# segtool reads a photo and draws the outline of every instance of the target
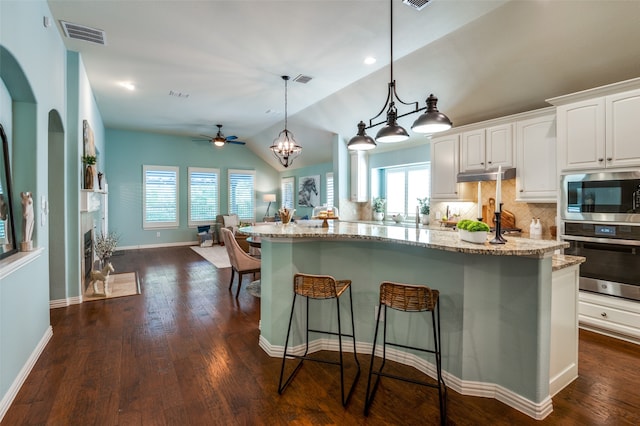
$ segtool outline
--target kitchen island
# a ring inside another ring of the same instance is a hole
[[[552,306],[554,297],[553,269],[566,270],[563,265],[577,270],[579,259],[566,259],[562,262],[552,263],[553,252],[566,246],[564,242],[509,237],[505,245],[476,244],[460,241],[457,233],[450,230],[419,229],[371,224],[336,222],[325,228],[313,228],[292,224],[284,225],[272,224],[241,228],[239,232],[262,237],[262,245],[260,346],[271,356],[282,356],[292,298],[292,276],[298,272],[332,275],[339,279],[352,279],[352,285],[357,346],[358,353],[371,353],[380,283],[385,280],[427,285],[440,291],[443,369],[447,386],[460,393],[495,398],[537,419],[542,419],[552,411],[551,395],[577,377],[577,271],[574,275],[575,284],[562,285],[561,304],[570,306]],[[395,321],[387,333],[394,338],[406,338],[409,345],[424,341],[424,333],[431,333],[428,323],[413,317]],[[575,340],[576,353],[557,365],[555,335],[555,312],[575,311],[559,321],[562,339],[569,337]],[[435,370],[432,356],[395,350],[388,353],[389,358],[415,367],[434,377]],[[329,338],[313,336],[312,350],[337,350],[337,342]],[[314,317],[330,318],[335,305],[324,304],[315,308]],[[302,343],[298,332],[294,345]],[[297,316],[297,325],[303,324]]]

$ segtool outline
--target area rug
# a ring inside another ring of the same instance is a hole
[[[211,263],[217,268],[227,268],[231,266],[227,252],[224,246],[215,245],[217,246],[207,247],[191,246],[191,249],[198,253],[202,257]]]
[[[260,298],[261,296],[261,280],[255,280],[257,281],[253,281],[249,284],[246,287],[247,292],[253,296],[256,297]]]
[[[88,286],[83,297],[83,301],[90,301],[108,299],[121,297],[141,294],[140,286],[137,274],[136,272],[111,274],[108,279],[108,288],[109,290],[107,294],[94,294],[94,290],[91,282]],[[98,290],[103,291],[102,282],[98,282]]]

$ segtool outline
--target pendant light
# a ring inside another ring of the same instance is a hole
[[[278,136],[270,147],[275,157],[279,160],[280,164],[286,168],[292,164],[294,159],[301,153],[302,148],[295,140],[294,136],[287,128],[287,106],[288,102],[287,95],[287,83],[289,79],[289,76],[281,76],[285,83],[285,123],[284,130],[280,132]]]
[[[353,150],[368,150],[373,149],[377,146],[373,138],[367,135],[365,129],[366,125],[362,120],[358,124],[358,131],[357,135],[351,138],[347,145],[347,148]]]
[[[386,143],[392,143],[404,141],[409,138],[408,132],[396,122],[398,118],[428,109],[426,113],[421,115],[412,126],[413,130],[419,133],[433,133],[446,130],[452,125],[448,117],[437,110],[437,98],[432,95],[427,98],[427,107],[419,108],[419,102],[408,103],[401,100],[396,91],[396,82],[393,77],[393,0],[390,0],[390,81],[388,85],[388,92],[386,101],[383,107],[377,115],[369,120],[368,127],[361,121],[358,125],[358,134],[349,141],[347,148],[354,150],[366,150],[375,148],[375,142]],[[412,110],[399,116],[395,105],[396,101],[404,105],[414,105]],[[377,132],[374,142],[364,131],[384,123],[386,125]],[[383,114],[387,110],[387,120],[376,123],[372,122]]]
[[[419,116],[413,124],[411,128],[414,131],[418,133],[424,133],[428,134],[435,133],[447,130],[452,127],[452,122],[446,115],[438,111],[437,104],[438,99],[432,94],[426,99],[427,111]]]

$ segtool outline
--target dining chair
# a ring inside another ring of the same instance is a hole
[[[238,285],[236,293],[236,298],[239,296],[243,275],[251,273],[255,277],[256,272],[260,272],[261,266],[261,260],[251,256],[242,249],[236,240],[233,234],[229,229],[221,228],[220,231],[231,263],[232,271],[229,288],[231,290],[235,274],[236,272],[238,275]]]

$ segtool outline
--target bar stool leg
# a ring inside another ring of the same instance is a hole
[[[342,338],[343,336],[341,324],[339,297],[336,300],[338,324],[339,353],[340,361],[341,391],[342,402],[343,406],[347,405],[354,391],[361,372],[360,364],[357,358],[355,332],[355,322],[353,312],[353,305],[352,300],[351,287],[348,288],[349,293],[349,297],[351,317],[352,326],[351,335],[344,335],[344,336],[353,338],[353,349],[354,359],[357,366],[357,372],[346,398],[345,399],[344,386],[344,364],[343,355]]]
[[[370,407],[379,384],[380,379],[380,375],[377,375],[372,391],[371,388],[371,378],[372,378],[374,362],[375,358],[376,346],[380,321],[381,312],[383,308],[384,304],[379,304],[379,307],[376,320],[376,325],[374,335],[373,347],[372,351],[369,371],[368,376],[365,403],[364,415],[368,416]],[[383,362],[379,371],[381,371],[384,364],[385,358],[384,339],[383,340]],[[386,335],[386,320],[383,326],[385,337]],[[386,305],[385,308],[385,315],[386,313]]]
[[[278,394],[282,394],[284,390],[290,383],[293,379],[295,375],[301,367],[304,360],[305,359],[301,358],[291,374],[288,377],[285,383],[283,385],[283,379],[287,354],[288,345],[290,334],[293,316],[295,311],[295,307],[297,296],[298,295],[294,293],[292,308],[290,315],[289,323],[286,337],[284,350],[283,354],[281,370],[278,388]],[[307,318],[306,316],[307,324],[306,328],[307,332],[306,336],[307,338],[307,344],[305,352],[305,356],[308,349],[308,298],[307,301]]]

